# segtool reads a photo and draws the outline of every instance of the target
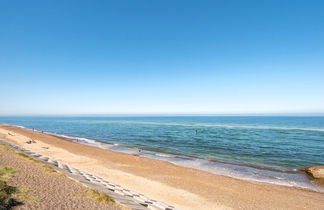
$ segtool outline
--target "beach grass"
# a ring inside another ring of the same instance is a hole
[[[0,209],[6,209],[10,207],[14,201],[13,196],[15,194],[18,192],[18,188],[7,184],[7,180],[8,180],[14,175],[15,171],[15,169],[11,167],[5,166],[0,166]]]
[[[6,209],[12,205],[14,198],[16,198],[22,201],[33,202],[40,202],[39,199],[28,195],[29,190],[24,188],[11,186],[7,185],[6,181],[10,179],[15,174],[17,170],[11,167],[5,166],[0,167],[0,190],[1,188],[0,197],[0,203],[1,201],[0,209]],[[50,166],[43,163],[23,153],[17,152],[12,149],[6,145],[0,143],[0,149],[7,150],[5,151],[14,152],[18,156],[24,160],[32,162],[37,165],[43,168],[45,172],[51,173],[55,173],[60,175],[65,176],[65,175],[57,171]],[[94,199],[99,202],[106,203],[112,205],[118,205],[112,198],[105,194],[92,189],[87,189],[85,197]]]
[[[33,197],[28,195],[29,190],[24,188],[12,186],[8,185],[6,181],[13,177],[17,170],[11,167],[7,166],[0,166],[0,209],[7,209],[16,204],[20,201],[35,202],[40,202],[39,198]],[[43,163],[23,153],[17,152],[6,145],[0,143],[0,148],[9,152],[14,152],[18,156],[24,160],[32,162],[37,165],[43,168],[46,172],[51,173],[55,173],[60,175],[65,176],[65,175],[57,171],[50,166]],[[94,199],[98,202],[106,203],[111,205],[115,205],[120,206],[110,197],[105,194],[92,189],[87,189],[86,192],[85,197]],[[121,208],[124,209],[126,208]]]
[[[8,151],[13,151],[11,152],[15,151],[9,147],[8,146],[4,144],[0,144],[0,148],[5,150]]]
[[[59,174],[63,176],[65,176],[64,174],[60,173],[48,165],[45,164],[40,162],[41,161],[38,161],[23,153],[17,153],[17,155],[21,157],[38,165],[42,167],[46,172],[51,173],[55,173]]]
[[[60,173],[51,167],[38,161],[23,153],[16,152],[17,155],[25,159],[26,160],[28,160],[41,166],[46,172],[51,173],[57,173],[63,175],[65,174]],[[5,150],[7,151],[14,152],[16,151],[12,149],[6,145],[2,144],[0,144],[0,148]]]
[[[16,172],[16,169],[13,168],[8,166],[0,166],[0,181],[6,181],[10,179]]]
[[[99,202],[101,202],[109,204],[116,204],[114,200],[112,198],[105,194],[92,189],[88,189],[86,192],[86,197],[92,198],[98,201]]]
[[[14,206],[20,203],[20,201],[33,202],[37,202],[41,201],[38,198],[28,195],[29,191],[28,189],[20,187],[8,185],[7,181],[14,176],[17,171],[16,169],[8,166],[0,166],[0,209],[9,209],[13,206]]]

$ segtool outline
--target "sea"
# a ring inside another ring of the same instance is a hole
[[[144,116],[85,116],[49,116],[29,117],[0,117],[0,123],[18,126],[28,129],[33,129],[62,137],[69,140],[110,150],[140,155],[141,156],[170,162],[177,165],[207,171],[211,173],[242,179],[275,184],[302,188],[317,191],[324,192],[324,187],[317,184],[298,169],[315,165],[324,165],[324,117],[320,116],[307,117],[303,116]]]

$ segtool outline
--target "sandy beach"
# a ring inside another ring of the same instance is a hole
[[[9,142],[23,147],[30,150],[66,163],[70,165],[119,184],[129,189],[139,192],[152,198],[166,202],[180,209],[322,209],[324,205],[324,194],[307,190],[243,180],[217,175],[202,171],[178,166],[167,162],[140,157],[128,154],[110,151],[95,147],[76,143],[54,136],[20,128],[6,125],[0,125],[0,138]],[[30,144],[25,142],[34,139],[38,143]]]
[[[36,209],[40,210],[55,209],[89,209],[96,210],[100,209],[105,210],[117,210],[128,209],[113,202],[108,201],[106,202],[99,201],[90,194],[92,191],[80,183],[67,177],[65,175],[42,163],[23,155],[23,154],[11,149],[7,146],[0,144],[0,165],[1,173],[0,180],[5,181],[7,189],[12,188],[11,192],[5,190],[3,182],[2,181],[1,190],[2,193],[7,192],[6,196],[1,194],[0,209]]]

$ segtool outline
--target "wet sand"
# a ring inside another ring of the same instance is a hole
[[[322,209],[324,205],[324,193],[320,193],[297,188],[274,185],[250,181],[241,180],[197,170],[178,166],[167,162],[140,157],[128,154],[110,151],[95,147],[76,143],[60,138],[38,132],[5,125],[0,125],[0,138],[26,148],[30,150],[66,163],[70,165],[119,184],[126,188],[139,192],[151,198],[163,201],[176,207],[182,209],[306,209]],[[25,144],[31,139],[35,140],[38,143],[30,144]]]

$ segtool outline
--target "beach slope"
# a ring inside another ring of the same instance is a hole
[[[98,202],[96,198],[92,196],[94,191],[75,181],[67,177],[61,173],[46,165],[29,157],[22,153],[18,153],[6,146],[7,145],[0,144],[0,181],[1,185],[0,190],[0,209],[81,209],[98,210],[96,209],[109,210],[116,210],[127,209],[118,205],[107,197],[105,201]]]
[[[177,166],[167,162],[140,157],[128,154],[110,151],[95,147],[76,143],[54,136],[39,132],[6,125],[0,125],[0,138],[9,142],[38,153],[66,163],[72,166],[104,178],[127,188],[141,193],[152,198],[163,201],[176,207],[182,209],[296,209],[321,209],[324,205],[324,194],[312,191],[290,187],[241,180],[214,174],[194,169]],[[32,139],[38,143],[31,144],[27,144]]]

